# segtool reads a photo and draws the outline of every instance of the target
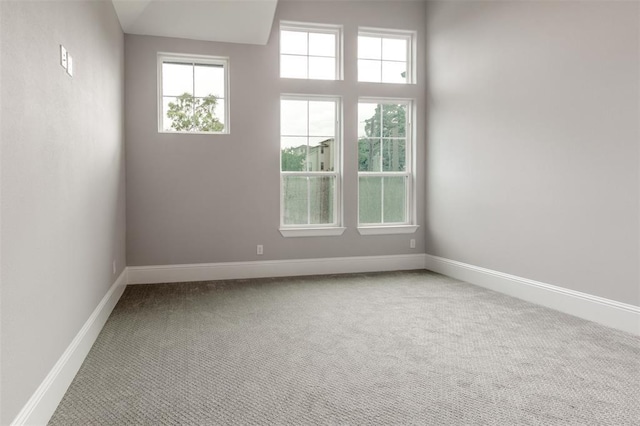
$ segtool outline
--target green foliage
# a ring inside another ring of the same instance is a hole
[[[406,107],[401,104],[378,104],[373,116],[365,121],[365,132],[368,137],[404,137],[406,134]]]
[[[378,104],[372,117],[365,120],[365,131],[367,138],[360,139],[358,146],[359,154],[359,171],[400,171],[405,169],[406,154],[404,141],[384,139],[387,138],[406,137],[406,107],[401,104]],[[382,163],[379,162],[382,155]]]
[[[302,151],[299,147],[297,148],[289,147],[291,148],[285,148],[281,150],[281,161],[282,159],[281,168],[282,171],[303,171],[304,167],[305,155],[306,150]]]
[[[168,105],[167,117],[172,120],[171,128],[178,131],[221,132],[224,128],[224,124],[219,121],[215,114],[215,109],[217,105],[217,99],[213,94],[203,98],[196,98],[189,93],[185,93],[176,98],[176,102],[170,102]]]

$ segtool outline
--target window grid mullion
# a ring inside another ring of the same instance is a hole
[[[311,179],[308,175],[306,179],[307,181],[307,224],[310,225],[311,223],[311,200],[310,202],[311,194],[311,188],[310,179]]]
[[[307,151],[305,162],[306,163],[305,170],[309,173],[309,161],[310,147],[309,149],[310,141],[310,135],[309,137],[310,129],[310,101],[306,100],[307,108],[307,119],[306,121],[307,127],[306,131],[307,135],[307,146],[306,153]],[[311,223],[311,189],[310,178],[311,177],[307,176],[307,224],[310,225]],[[309,53],[309,33],[307,33],[307,53]],[[308,70],[308,56],[307,58],[307,72]]]
[[[308,31],[306,34],[307,38],[306,45],[307,54],[306,61],[306,78],[309,79],[309,71],[310,53],[309,49],[310,49],[309,41],[310,37],[310,33]]]

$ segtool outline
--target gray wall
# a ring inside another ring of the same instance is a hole
[[[631,304],[640,305],[639,196],[640,3],[634,2],[429,2],[427,14],[428,44],[428,128],[426,226],[426,252],[439,256]]]
[[[128,266],[152,265],[392,254],[424,253],[424,233],[386,236],[360,236],[357,232],[356,179],[356,108],[358,96],[398,96],[416,99],[418,116],[424,116],[424,28],[425,4],[421,2],[280,2],[268,46],[254,46],[129,35],[125,37],[127,208],[127,242]],[[351,166],[344,173],[345,224],[348,228],[342,237],[284,238],[279,232],[279,100],[281,93],[313,93],[342,95],[344,104],[344,161]],[[157,134],[157,104],[156,55],[158,51],[230,56],[231,135],[193,135]],[[280,19],[344,25],[345,81],[287,81],[279,79],[278,32]],[[356,83],[357,25],[418,31],[418,84],[409,87]],[[418,224],[424,224],[424,174],[421,168],[417,173]],[[419,120],[417,129],[418,163],[424,163],[424,120]],[[256,244],[264,244],[264,256],[256,256]],[[416,238],[417,249],[409,249],[409,238]]]
[[[0,423],[9,424],[54,365],[125,266],[124,154],[123,135],[124,40],[112,4],[108,1],[76,2],[13,2],[1,1],[1,103],[2,131],[1,195],[2,295],[1,316],[2,398]],[[59,43],[65,44],[75,61],[75,77],[69,78],[59,63]],[[112,273],[112,259],[117,261],[117,273]]]

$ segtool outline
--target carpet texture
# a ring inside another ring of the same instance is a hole
[[[260,424],[329,425],[447,424],[528,425],[572,424],[579,425],[640,425],[640,338],[427,271],[403,272],[128,286],[51,420],[50,425],[256,425]]]

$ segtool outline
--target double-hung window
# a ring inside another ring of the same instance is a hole
[[[339,235],[345,231],[341,227],[340,190],[341,152],[340,99],[335,97],[291,95],[281,97],[281,139],[281,216],[280,231],[285,236]]]
[[[228,58],[195,55],[167,54],[160,53],[158,57],[158,132],[194,133],[229,133],[228,75],[227,77]]]
[[[377,100],[361,99],[358,105],[358,227],[360,234],[416,232],[414,206],[412,158],[413,154],[412,115],[412,102],[408,100]]]

